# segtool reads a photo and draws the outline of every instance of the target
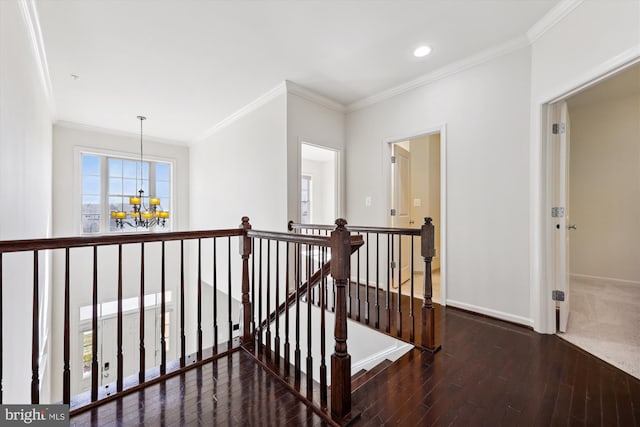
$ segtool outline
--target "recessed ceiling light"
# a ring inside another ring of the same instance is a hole
[[[431,47],[424,45],[415,49],[414,54],[414,56],[419,57],[423,57],[431,53]]]

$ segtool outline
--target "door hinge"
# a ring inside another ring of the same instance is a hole
[[[552,210],[551,215],[552,213],[552,217],[556,218],[560,218],[564,217],[564,208],[562,207],[553,207]]]
[[[390,214],[392,216],[396,216],[396,209],[391,209]]]
[[[393,261],[390,263],[390,267],[392,270],[396,268],[396,263],[397,262]]]
[[[391,156],[391,163],[394,164],[396,163],[396,156]]]
[[[564,134],[566,131],[566,124],[564,123],[554,123],[552,126],[552,133],[555,134]]]
[[[564,291],[556,290],[552,290],[552,300],[557,301],[564,301],[565,299],[565,295]]]

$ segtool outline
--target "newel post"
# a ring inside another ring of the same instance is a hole
[[[337,228],[331,233],[331,274],[335,281],[336,302],[335,313],[335,351],[331,357],[331,413],[334,418],[345,419],[351,411],[351,358],[347,351],[347,325],[346,288],[350,274],[350,233],[344,226],[348,223],[343,219],[336,219]]]
[[[425,218],[425,222],[421,228],[421,254],[425,261],[423,288],[423,302],[421,310],[422,324],[421,346],[428,351],[435,352],[441,348],[435,345],[435,315],[432,300],[432,259],[436,254],[434,238],[434,228],[431,218]]]
[[[246,217],[242,217],[242,223],[239,227],[243,229],[243,233],[240,237],[239,251],[242,258],[242,307],[243,325],[242,340],[243,344],[253,343],[253,339],[252,335],[251,326],[252,304],[249,298],[250,287],[249,282],[249,257],[252,251],[251,244],[251,239],[248,235],[247,232],[252,228],[249,222],[249,218],[245,216]]]

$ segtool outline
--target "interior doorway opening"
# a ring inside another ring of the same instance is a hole
[[[444,182],[442,178],[444,153],[442,147],[442,132],[436,131],[390,143],[391,158],[390,211],[390,226],[401,228],[420,228],[427,217],[431,218],[434,223],[436,255],[432,261],[433,301],[443,305],[445,301],[443,290],[442,258],[443,245],[442,223],[444,206],[442,202],[443,196]],[[419,250],[415,250],[412,257],[393,257],[399,260],[400,265],[392,267],[393,273],[393,287],[398,288],[399,281],[406,282],[412,275],[415,283],[422,283],[424,271],[424,262]],[[405,237],[393,251],[406,254],[411,252],[411,240]],[[399,286],[403,293],[410,292],[409,287]],[[422,289],[414,295],[422,298]],[[411,263],[414,267],[413,274],[409,272]]]
[[[637,164],[640,156],[640,64],[636,63],[615,72],[588,87],[573,91],[556,102],[547,106],[549,134],[545,148],[547,155],[547,206],[552,208],[547,225],[547,271],[552,280],[558,319],[556,326],[559,336],[638,378],[640,373],[640,338],[635,331],[640,321],[640,269],[634,255],[640,251],[640,244],[637,237],[640,233],[640,169]],[[565,155],[555,146],[559,135],[566,139]],[[565,108],[567,121],[553,112]],[[557,238],[564,232],[567,238]],[[567,191],[561,191],[564,184]]]
[[[304,142],[301,145],[300,203],[300,224],[333,224],[338,215],[338,151]]]

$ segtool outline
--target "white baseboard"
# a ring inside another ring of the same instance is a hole
[[[615,283],[626,284],[640,285],[640,281],[627,280],[623,279],[619,279],[607,277],[596,276],[580,274],[573,273],[569,275],[571,278],[586,279],[591,280],[611,282]]]
[[[413,345],[399,341],[395,345],[382,350],[362,360],[352,364],[351,369],[352,375],[363,369],[370,370],[386,359],[393,361],[396,360],[414,347]]]
[[[455,307],[486,315],[495,318],[531,327],[533,326],[533,320],[528,318],[500,311],[478,306],[458,301],[447,299],[445,304]]]

